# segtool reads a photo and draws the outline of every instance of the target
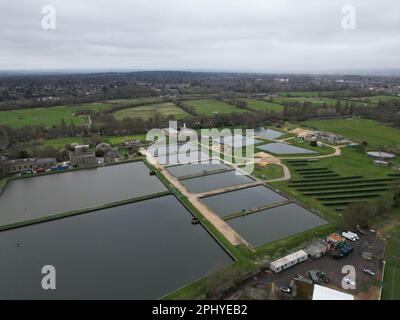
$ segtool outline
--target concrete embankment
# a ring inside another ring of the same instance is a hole
[[[35,224],[51,221],[83,214],[101,210],[108,209],[114,207],[130,204],[136,202],[153,199],[156,198],[171,194],[170,190],[158,193],[129,199],[111,203],[101,205],[89,208],[72,211],[61,213],[57,213],[43,217],[38,218],[14,223],[0,226],[0,231],[3,231],[22,227]]]
[[[288,201],[284,201],[263,206],[259,207],[253,209],[245,210],[241,212],[234,213],[223,217],[224,222],[225,221],[233,219],[239,217],[248,215],[262,211],[285,205],[293,202],[290,200],[286,200]]]
[[[6,178],[0,178],[0,197],[3,192],[6,186],[8,179]]]

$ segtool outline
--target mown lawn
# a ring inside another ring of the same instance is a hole
[[[181,119],[190,115],[172,103],[162,103],[160,104],[156,104],[144,106],[134,107],[120,110],[114,113],[114,115],[117,120],[121,120],[125,118],[141,118],[146,120],[152,117],[154,117],[157,112],[164,117],[173,116],[177,119]]]
[[[57,107],[41,108],[35,108],[16,110],[4,111],[0,111],[0,125],[7,125],[11,127],[18,128],[29,125],[42,125],[48,127],[57,126],[61,124],[63,118],[67,126],[72,123],[75,125],[83,125],[87,122],[86,117],[78,117],[73,115],[79,111],[88,110],[98,112],[112,107],[112,104],[106,103],[92,103],[88,104],[59,106]]]
[[[400,300],[400,228],[397,228],[391,235],[392,238],[388,241],[387,246],[385,252],[385,258],[386,264],[385,268],[384,281],[382,295],[382,299],[387,300]]]
[[[105,102],[109,103],[121,105],[125,106],[126,105],[141,103],[150,102],[155,102],[160,101],[160,98],[156,97],[152,97],[148,98],[144,98],[122,99],[118,99],[108,100]]]
[[[293,103],[297,102],[300,103],[308,102],[316,106],[324,105],[335,106],[338,100],[329,98],[311,97],[279,97],[277,98],[272,99],[272,102],[280,104],[284,104],[286,102]]]
[[[136,134],[138,135],[120,136],[109,136],[105,137],[105,142],[109,143],[110,145],[115,146],[122,144],[124,141],[129,140],[137,140],[146,141],[146,134]]]
[[[196,112],[196,113],[211,116],[215,114],[228,114],[234,112],[248,112],[247,110],[238,108],[236,107],[220,101],[214,100],[210,100],[207,99],[203,100],[192,100],[184,101],[185,104],[194,108]]]
[[[380,146],[387,146],[400,147],[400,130],[398,129],[387,126],[372,120],[359,118],[353,118],[351,119],[319,120],[310,120],[303,123],[304,125],[335,133],[357,142],[367,141],[369,145],[377,147]]]
[[[60,149],[64,147],[64,146],[68,144],[75,143],[81,144],[84,143],[85,139],[82,137],[63,137],[65,138],[49,139],[43,140],[41,141],[41,145],[45,147],[51,147],[56,149]]]
[[[263,166],[256,165],[254,170],[253,175],[260,179],[265,180],[269,180],[273,179],[282,178],[284,174],[283,173],[283,168],[279,165],[271,164],[267,164],[269,165]]]
[[[339,219],[338,212],[336,212],[334,207],[324,206],[321,201],[317,200],[316,197],[308,196],[303,195],[301,191],[295,189],[297,188],[290,186],[292,180],[305,180],[300,173],[296,172],[296,169],[307,168],[326,168],[340,175],[339,177],[361,176],[367,179],[371,179],[388,178],[388,174],[396,172],[395,170],[389,167],[378,167],[373,165],[371,159],[367,157],[364,153],[350,148],[344,147],[346,148],[342,148],[342,155],[340,156],[321,158],[316,162],[311,162],[304,166],[303,167],[295,166],[286,161],[284,162],[288,165],[292,175],[291,181],[277,182],[272,183],[275,187],[279,189],[284,193],[297,199],[311,207],[316,209],[323,213],[326,217],[334,219]],[[326,188],[330,186],[332,182],[326,182]],[[332,190],[336,192],[340,190]]]
[[[364,97],[358,98],[354,98],[354,100],[363,101],[369,103],[377,104],[380,101],[384,102],[388,102],[393,101],[400,102],[400,97],[398,96],[391,96],[377,95],[379,96]]]
[[[0,178],[0,193],[1,191],[4,187],[6,185],[7,179],[5,178]]]
[[[271,101],[279,104],[284,104],[285,102],[292,103],[296,102],[301,104],[305,102],[308,102],[316,106],[326,105],[331,107],[337,105],[338,99],[324,97],[314,96],[311,95],[309,96],[294,95],[296,96],[290,95],[292,96],[281,96]],[[342,106],[351,105],[358,107],[373,107],[377,105],[371,102],[370,104],[366,101],[348,100],[339,99]],[[321,95],[323,94],[321,91]]]
[[[281,92],[277,92],[278,96],[287,97],[319,97],[321,94],[322,96],[324,92],[314,91],[294,91],[290,92],[288,91],[285,91]]]
[[[88,139],[83,137],[65,137],[63,138],[40,140],[38,142],[41,146],[46,147],[52,147],[58,149],[64,148],[65,145],[73,143],[77,143],[79,144],[86,143]],[[141,134],[125,136],[102,136],[104,142],[108,143],[113,146],[119,145],[127,140],[137,140],[146,141],[146,134]]]
[[[339,97],[350,97],[354,96],[354,92],[350,90],[340,90],[336,91],[294,91],[288,92],[290,91],[277,92],[278,96],[285,97],[334,97],[332,96]]]
[[[283,106],[280,104],[264,101],[253,99],[245,99],[243,100],[247,102],[248,108],[249,108],[254,111],[269,111],[282,112],[283,110]]]
[[[343,147],[341,156],[330,157],[319,159],[319,161],[315,163],[309,165],[309,167],[326,167],[344,176],[349,176],[360,175],[366,178],[382,178],[387,176],[387,174],[397,172],[390,167],[380,167],[373,165],[371,158],[367,157],[364,153],[348,147]]]

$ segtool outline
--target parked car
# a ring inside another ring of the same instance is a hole
[[[356,282],[352,280],[348,277],[347,277],[343,279],[345,283],[349,284],[349,285],[353,286],[357,285],[354,283]]]
[[[283,293],[290,294],[291,293],[291,289],[287,287],[280,287],[280,289]]]
[[[348,234],[352,236],[356,239],[356,241],[360,239],[358,235],[358,234],[355,233],[350,231],[347,231],[347,235]]]
[[[365,267],[363,270],[363,272],[370,275],[371,276],[375,276],[376,274],[376,273],[368,268]]]
[[[311,281],[315,284],[319,284],[320,282],[320,278],[318,276],[318,270],[312,270],[308,272],[308,276]]]
[[[347,232],[342,232],[342,234],[341,235],[348,240],[353,241],[353,242],[357,241],[357,238],[356,237],[352,235]]]
[[[366,235],[367,234],[358,224],[355,229],[356,229],[356,231],[363,235]]]
[[[329,283],[329,279],[326,273],[319,271],[317,274],[317,275],[323,282],[328,283]]]

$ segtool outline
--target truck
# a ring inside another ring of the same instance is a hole
[[[65,164],[60,164],[55,166],[54,166],[49,170],[53,172],[61,171],[69,169],[69,166]]]
[[[357,241],[357,238],[355,236],[348,232],[342,232],[342,234],[341,235],[348,240],[353,241],[353,242]]]
[[[330,251],[330,255],[335,259],[340,259],[347,256],[352,253],[354,249],[352,246],[345,242],[338,245],[332,250]]]
[[[338,250],[339,252],[340,257],[344,257],[347,256],[352,253],[354,249],[353,248],[352,246],[347,243],[344,243],[340,249]]]
[[[36,171],[37,174],[44,173],[45,173],[46,169],[42,168],[37,168]]]
[[[329,283],[329,279],[326,273],[319,271],[318,270],[317,275],[324,283]]]
[[[33,174],[33,170],[26,170],[21,172],[21,176],[25,176],[32,175]]]
[[[310,279],[315,284],[319,284],[320,282],[320,278],[318,276],[318,272],[320,271],[316,270],[312,270],[308,272],[308,275]]]

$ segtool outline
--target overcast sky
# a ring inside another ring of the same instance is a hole
[[[330,72],[346,70],[400,69],[400,0],[169,0],[0,0],[0,69],[95,69],[184,70],[210,70],[266,72]],[[56,8],[56,30],[46,30],[42,29],[42,5],[51,4]],[[343,5],[353,5],[356,10],[356,28],[352,30],[342,29]]]

